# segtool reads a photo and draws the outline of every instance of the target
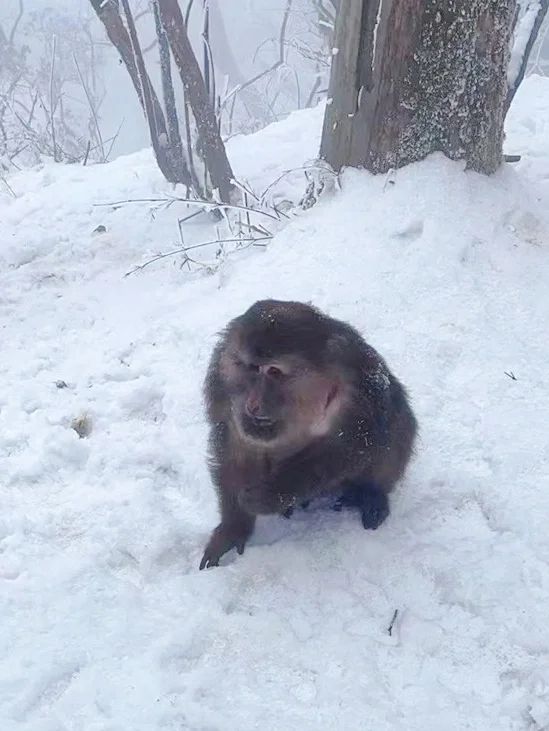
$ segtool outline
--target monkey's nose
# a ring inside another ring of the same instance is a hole
[[[261,413],[260,408],[260,403],[252,401],[248,401],[245,406],[245,411],[248,417],[250,417],[257,425],[264,426],[274,423],[271,417]]]
[[[259,406],[258,402],[248,399],[245,404],[245,411],[248,416],[254,418],[259,411]]]
[[[255,420],[261,421],[262,420],[268,420],[268,417],[261,413],[261,406],[259,401],[254,399],[249,399],[246,401],[245,408],[246,414]]]

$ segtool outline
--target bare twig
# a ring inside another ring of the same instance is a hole
[[[53,40],[51,64],[50,81],[50,116],[51,132],[53,148],[53,157],[55,162],[57,162],[57,150],[55,134],[54,109],[54,72],[56,48],[56,37],[54,34]]]
[[[279,34],[279,56],[277,60],[274,64],[245,82],[236,86],[223,101],[221,106],[224,106],[232,96],[240,92],[244,89],[252,85],[274,71],[281,67],[285,62],[285,39],[286,31],[290,16],[293,0],[287,0]]]
[[[310,169],[316,169],[324,171],[327,173],[332,174],[335,179],[339,177],[337,173],[326,166],[320,165],[312,165],[302,166],[286,170],[282,173],[273,181],[266,187],[260,197],[260,200],[263,201],[268,192],[273,188],[285,177],[290,174],[301,170],[306,171]]]
[[[176,197],[162,197],[160,198],[138,198],[121,200],[110,202],[94,204],[95,207],[118,206],[133,203],[165,203],[171,205],[176,202],[180,202],[205,208],[212,209],[222,209],[249,211],[265,216],[273,220],[280,221],[279,215],[275,215],[261,209],[251,209],[235,204],[216,203],[209,201]]]
[[[83,76],[75,53],[74,52],[73,58],[78,75],[87,100],[95,127],[98,145],[101,151],[102,162],[106,161],[104,145],[96,109],[90,93],[88,89]]]
[[[208,94],[212,100],[215,100],[215,93],[212,89],[212,83],[213,65],[210,45],[209,42],[209,5],[208,0],[203,0],[203,29],[202,33],[203,45],[203,70],[204,80]]]
[[[516,381],[518,380],[514,373],[511,371],[509,372],[505,372],[503,373],[511,379],[511,380]]]
[[[2,182],[6,187],[9,193],[11,194],[13,198],[17,198],[17,196],[15,192],[11,186],[9,184],[4,176],[0,176],[0,179]]]
[[[392,636],[393,631],[395,623],[397,619],[399,611],[398,609],[395,609],[394,613],[389,626],[387,630],[389,636]]]
[[[106,155],[106,161],[108,161],[112,152],[112,150],[118,138],[124,123],[125,119],[123,118],[116,132],[113,136],[110,142],[110,145]]]
[[[191,250],[219,244],[232,243],[239,244],[237,243],[249,242],[254,245],[261,245],[262,240],[263,241],[271,240],[272,236],[258,238],[253,237],[245,238],[239,238],[215,240],[181,248],[168,252],[159,254],[141,265],[139,265],[125,274],[125,277],[142,270],[151,264],[163,259],[178,255],[179,254],[186,254],[186,252]]]
[[[13,46],[14,41],[17,29],[22,18],[24,13],[24,5],[23,0],[19,0],[19,5],[18,14],[15,20],[10,33],[8,42],[10,46]]]
[[[194,2],[194,0],[189,0],[189,1],[185,15],[185,26],[188,27],[190,16]]]
[[[91,140],[88,140],[88,141],[84,158],[83,162],[83,166],[86,166],[88,161],[89,156],[91,147]]]
[[[261,200],[249,187],[245,185],[240,181],[234,178],[233,177],[232,183],[237,187],[245,193],[252,197],[257,203]]]
[[[181,226],[188,221],[198,216],[203,212],[199,210],[192,213],[180,219],[178,219],[178,225]]]
[[[315,95],[319,92],[319,89],[321,84],[321,80],[320,76],[317,76],[307,99],[305,106],[307,108],[311,107],[313,103]]]

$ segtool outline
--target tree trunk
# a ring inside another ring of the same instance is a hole
[[[234,189],[232,184],[233,174],[219,130],[213,106],[210,100],[202,74],[188,37],[184,20],[177,0],[158,0],[162,24],[166,32],[175,61],[180,73],[186,96],[190,104],[196,123],[200,147],[213,187],[218,190],[221,201],[229,203]]]
[[[511,38],[517,10],[516,0],[340,0],[328,103],[326,110],[320,155],[337,171],[346,165],[364,167],[377,174],[422,159],[431,152],[440,151],[452,159],[465,160],[469,168],[486,173],[493,173],[501,163]]]
[[[174,89],[171,68],[171,57],[168,39],[161,21],[158,0],[154,0],[152,4],[159,49],[160,68],[167,127],[169,155],[174,169],[178,172],[179,176],[188,180],[188,186],[194,189],[200,198],[204,195],[190,160],[186,158],[181,137]]]
[[[175,149],[170,147],[170,142],[163,110],[160,108],[160,117],[154,102],[156,97],[150,79],[147,72],[132,13],[128,0],[121,0],[125,15],[135,63],[141,88],[141,95],[149,128],[151,141],[157,163],[165,178],[173,184],[181,183],[185,185],[189,191],[192,187],[192,179],[189,171],[181,155],[177,159]]]
[[[129,34],[121,18],[117,4],[112,2],[104,2],[104,0],[90,0],[92,6],[103,25],[109,39],[119,53],[132,81],[142,107],[145,112],[145,102],[143,97],[141,84]],[[161,105],[148,77],[147,84],[151,91],[153,112],[159,134],[166,133],[166,126]]]

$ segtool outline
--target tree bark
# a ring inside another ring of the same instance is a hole
[[[180,176],[188,180],[189,187],[193,187],[198,195],[202,197],[203,193],[195,172],[190,164],[190,160],[186,159],[181,137],[174,89],[171,68],[171,57],[168,39],[161,21],[158,0],[154,0],[152,4],[159,50],[161,76],[164,104],[166,112],[166,118],[169,147],[169,155],[173,166]]]
[[[233,174],[219,130],[213,106],[210,100],[202,74],[188,37],[184,20],[177,0],[158,0],[162,24],[166,32],[174,58],[180,74],[184,89],[196,122],[200,148],[213,186],[218,192],[221,201],[230,203],[234,187],[232,183]]]
[[[452,159],[465,160],[470,169],[492,174],[501,163],[511,37],[516,16],[516,0],[340,0],[328,103],[325,116],[320,155],[337,171],[346,165],[364,167],[377,174],[421,159],[439,150]]]
[[[192,189],[192,181],[190,173],[181,156],[176,160],[175,150],[170,148],[170,144],[165,117],[161,108],[161,116],[157,116],[158,112],[154,105],[155,96],[151,82],[147,72],[132,13],[129,4],[129,0],[121,0],[126,20],[135,63],[141,88],[142,99],[149,128],[151,141],[157,163],[165,178],[173,184],[181,183],[186,185],[188,189]]]

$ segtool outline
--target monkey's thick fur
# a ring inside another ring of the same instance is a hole
[[[417,427],[405,390],[382,358],[350,325],[329,317],[307,304],[266,300],[255,303],[246,313],[230,322],[214,350],[205,383],[205,400],[210,427],[210,472],[219,497],[221,520],[206,548],[200,568],[217,566],[221,556],[234,547],[242,554],[258,514],[290,514],[294,507],[320,495],[333,494],[337,497],[336,510],[345,505],[359,507],[364,528],[376,529],[389,514],[388,494],[403,474],[412,453]]]

